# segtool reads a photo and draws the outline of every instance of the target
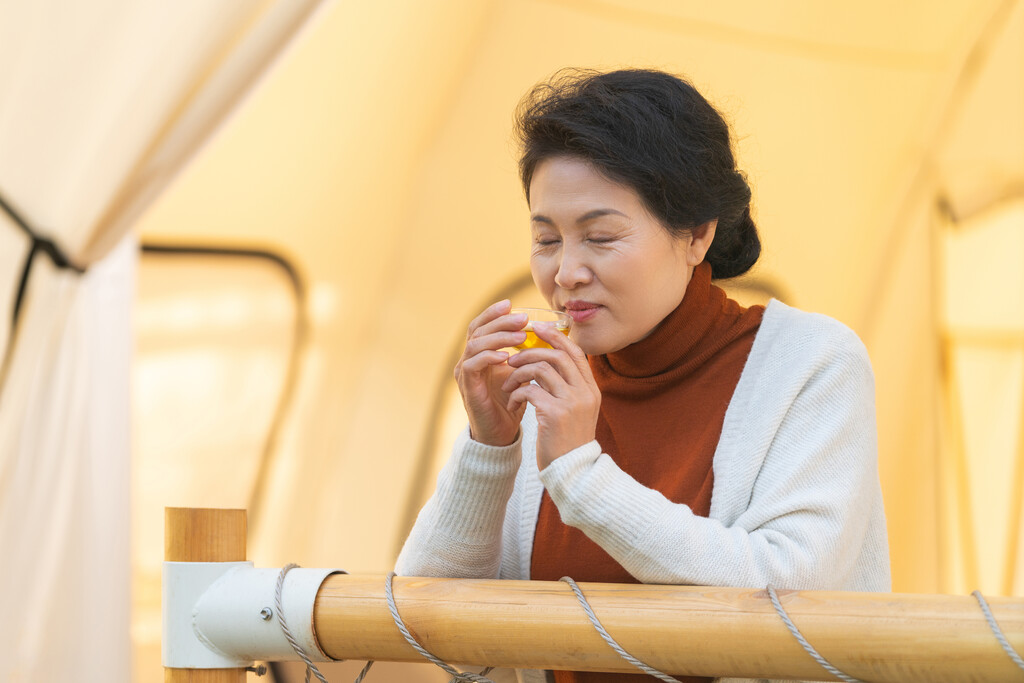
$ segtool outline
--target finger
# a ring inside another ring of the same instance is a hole
[[[524,342],[527,335],[523,330],[511,331],[497,332],[477,337],[472,337],[468,340],[463,354],[463,358],[468,358],[485,351],[513,347]]]
[[[574,341],[564,334],[558,331],[552,323],[542,323],[538,325],[534,324],[533,328],[538,337],[549,344],[552,348],[566,353],[585,380],[592,382],[592,372],[586,355]]]
[[[524,384],[509,395],[508,408],[510,412],[524,407],[527,403],[532,404],[539,415],[544,414],[556,422],[570,417],[572,408],[567,402],[552,395],[538,384]]]
[[[462,376],[469,374],[480,373],[493,366],[502,364],[508,359],[509,353],[504,351],[494,350],[484,351],[464,359],[456,366],[455,373],[455,377],[457,380]]]
[[[556,369],[546,362],[540,362],[531,364],[515,369],[506,379],[501,390],[511,394],[519,386],[535,381],[552,396],[560,397],[566,395],[569,385],[565,379]]]
[[[527,320],[527,316],[524,312],[509,316],[509,312],[511,308],[509,300],[505,299],[490,306],[470,322],[467,332],[467,338],[485,335],[498,330],[506,330],[523,329]]]
[[[508,412],[515,412],[525,407],[527,403],[532,404],[538,411],[543,410],[548,403],[554,399],[544,389],[537,385],[528,383],[521,386],[513,391],[509,396],[507,407]]]
[[[511,307],[511,303],[509,299],[505,299],[494,303],[489,306],[471,321],[468,327],[470,333],[484,324],[502,315],[507,314]]]
[[[576,386],[586,385],[588,381],[587,375],[583,374],[578,366],[567,352],[560,349],[538,347],[521,351],[511,356],[508,362],[511,367],[519,368],[538,363],[546,363],[553,367],[569,385]],[[589,363],[586,370],[589,374]]]
[[[496,332],[509,331],[520,331],[524,330],[527,320],[526,314],[516,313],[517,314],[503,315],[498,317],[482,325],[469,333],[469,338],[485,336]]]

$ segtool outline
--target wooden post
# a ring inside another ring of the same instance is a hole
[[[245,510],[185,508],[165,508],[165,560],[173,562],[227,562],[244,561],[246,557],[246,539],[247,527]],[[244,683],[246,679],[246,668],[219,669],[177,669],[165,667],[165,683]]]

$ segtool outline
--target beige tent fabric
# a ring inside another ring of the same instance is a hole
[[[0,673],[12,680],[124,679],[127,494],[119,478],[126,471],[124,301],[98,292],[123,292],[133,278],[129,243],[111,251],[140,210],[142,235],[182,241],[268,245],[290,256],[308,280],[312,331],[299,389],[255,516],[254,559],[265,567],[295,562],[383,572],[404,530],[407,493],[419,489],[415,464],[451,350],[489,293],[525,271],[527,221],[510,142],[511,111],[526,88],[563,66],[655,66],[687,75],[722,108],[734,126],[741,161],[755,188],[755,212],[766,246],[759,273],[785,286],[794,305],[834,316],[853,327],[868,343],[877,378],[882,477],[891,531],[895,588],[906,591],[963,591],[970,544],[1008,546],[1015,491],[986,495],[985,486],[1007,477],[1007,457],[984,458],[1013,435],[984,441],[990,423],[966,417],[970,454],[957,454],[942,418],[955,406],[944,393],[950,368],[974,383],[960,397],[990,397],[976,411],[1010,405],[991,416],[1002,428],[1024,401],[1010,380],[1021,360],[985,366],[970,351],[951,366],[942,340],[963,308],[943,301],[947,273],[974,236],[996,234],[977,221],[999,215],[1001,256],[1014,255],[1020,208],[993,205],[1019,188],[1022,153],[1022,1],[990,0],[830,3],[795,0],[716,3],[663,0],[471,0],[336,2],[179,178],[168,182],[261,68],[250,56],[274,54],[310,3],[166,3],[99,0],[90,3],[0,2],[0,190],[35,225],[82,262],[109,256],[83,277],[54,271],[43,256],[33,272],[12,377],[0,403],[0,502],[33,499],[34,504],[1,509],[0,553],[19,561],[0,563],[0,585],[14,586],[11,614],[45,604],[26,641],[21,622],[0,626]],[[134,481],[138,520],[135,568],[152,590],[152,618],[136,629],[158,651],[159,508],[165,504],[221,505],[247,496],[239,482],[218,480],[243,454],[225,445],[219,463],[182,474],[181,461],[158,462]],[[28,244],[0,211],[0,344],[7,341],[12,299]],[[73,672],[43,669],[42,636],[67,648],[53,666],[81,665]],[[251,428],[242,445],[259,444],[267,426],[242,414],[234,426]],[[108,587],[87,604],[66,603],[87,580]],[[185,495],[168,491],[161,469],[174,468]],[[174,422],[174,414],[153,398],[153,419]],[[87,613],[94,642],[74,634]],[[997,301],[1020,296],[1000,278]],[[68,516],[101,499],[94,515]],[[81,411],[106,409],[105,424]],[[54,576],[70,588],[45,591]],[[57,456],[78,452],[73,468]],[[101,300],[111,322],[95,318]],[[48,427],[27,428],[31,413]]]
[[[0,678],[12,681],[77,680],[129,680],[129,377],[136,241],[127,231],[135,219],[209,136],[320,4],[315,0],[162,3],[158,1],[104,0],[87,3],[0,3],[0,139],[0,195],[40,238],[50,240],[87,273],[55,268],[47,256],[37,255],[28,279],[17,328],[7,323],[30,243],[7,215],[0,217],[1,295],[5,324],[0,342],[10,353],[0,397],[0,586],[5,586],[5,607],[14,616],[0,625]]]
[[[1024,2],[1001,5],[996,23],[974,66],[975,71],[935,158],[942,200],[935,223],[941,274],[936,326],[939,340],[945,443],[939,452],[938,469],[944,503],[940,516],[940,560],[944,590],[961,592],[977,587],[995,593],[1019,595],[1024,587],[1024,546],[1021,539],[1024,516],[1024,268],[1024,84]]]
[[[977,50],[949,123],[935,157],[939,182],[944,199],[956,221],[962,222],[1001,203],[1024,195],[1024,139],[1020,135],[1024,122],[1024,61],[1024,2],[1003,2],[998,6]]]
[[[386,570],[404,526],[405,495],[418,488],[415,463],[451,349],[491,292],[524,272],[527,260],[526,215],[511,142],[511,113],[524,90],[561,67],[652,66],[686,74],[733,122],[741,165],[751,177],[765,250],[756,273],[783,285],[795,306],[832,315],[855,329],[868,344],[877,377],[881,470],[892,538],[894,585],[904,591],[960,590],[946,575],[939,511],[947,508],[938,453],[949,445],[942,433],[941,349],[936,326],[942,273],[937,246],[944,220],[936,215],[946,196],[964,207],[992,187],[1013,186],[1024,133],[1018,111],[1022,3],[1011,0],[834,4],[787,2],[688,3],[671,0],[522,0],[518,2],[451,0],[430,4],[394,2],[334,6],[317,32],[142,221],[143,235],[198,241],[271,244],[293,257],[309,281],[313,329],[299,390],[256,521],[257,562],[342,565],[352,570]],[[976,155],[988,175],[957,177],[965,155]]]

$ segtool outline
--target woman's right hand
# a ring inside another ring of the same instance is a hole
[[[494,446],[506,446],[517,440],[525,403],[512,412],[508,411],[509,395],[501,388],[514,369],[505,364],[510,353],[500,350],[522,343],[527,338],[523,328],[528,320],[525,314],[508,315],[512,305],[509,300],[503,300],[490,306],[470,323],[464,352],[455,368],[454,373],[469,420],[471,436],[475,441]]]

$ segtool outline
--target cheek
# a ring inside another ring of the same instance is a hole
[[[638,324],[646,325],[650,316],[662,316],[666,313],[665,308],[674,308],[682,298],[686,288],[687,275],[685,266],[655,253],[642,258],[620,262],[615,270],[607,273],[605,283],[620,293],[622,299],[628,302],[628,312],[631,318],[638,320]]]
[[[533,280],[536,287],[550,302],[550,295],[553,291],[555,273],[549,266],[546,258],[535,256],[530,259],[530,267]]]

